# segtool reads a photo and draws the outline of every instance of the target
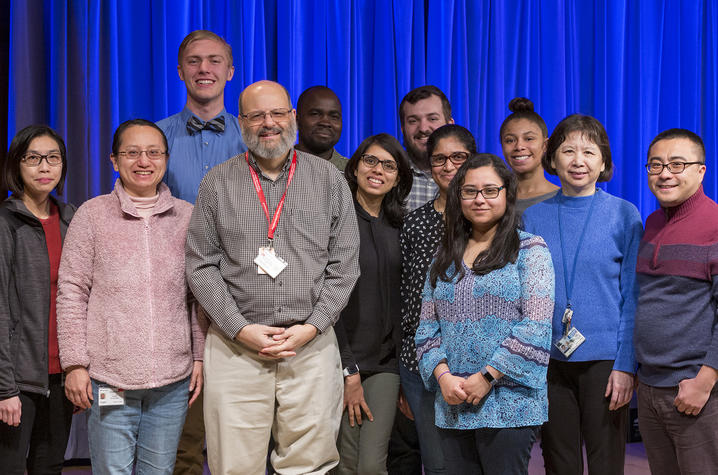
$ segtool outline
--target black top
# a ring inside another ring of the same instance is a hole
[[[0,204],[0,401],[16,396],[22,391],[30,393],[48,395],[48,331],[51,291],[51,271],[43,225],[26,207],[20,198],[13,195]],[[75,207],[58,201],[50,197],[59,210],[60,229],[62,240],[75,211]]]
[[[376,218],[371,216],[355,201],[355,206],[360,237],[360,248],[359,261],[361,274],[347,304],[335,326],[343,367],[358,365],[361,373],[393,372],[398,373],[397,353],[400,342],[399,315],[400,309],[400,298],[399,291],[401,268],[401,256],[399,244],[399,229],[391,226],[384,217],[383,212]]]
[[[401,326],[403,334],[400,358],[405,367],[409,370],[418,374],[418,365],[414,340],[415,334],[419,323],[422,301],[422,294],[428,271],[439,244],[444,229],[442,213],[437,212],[434,207],[435,200],[431,200],[408,215],[405,220],[401,234],[401,244],[402,268],[400,293],[402,302],[401,311]]]

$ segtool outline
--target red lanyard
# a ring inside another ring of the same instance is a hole
[[[268,231],[267,236],[271,244],[282,212],[282,211],[287,191],[290,185],[294,175],[296,167],[297,155],[295,150],[293,156],[290,166],[287,180],[287,184],[284,193],[275,210],[274,215],[270,221],[269,211],[266,199],[260,183],[259,178],[256,172],[249,162],[248,152],[245,153],[245,157],[252,177],[253,184],[268,222]]]

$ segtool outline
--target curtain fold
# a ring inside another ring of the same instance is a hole
[[[716,135],[718,131],[718,9],[715,1],[647,0],[633,3],[620,0],[125,0],[11,1],[8,138],[25,125],[41,122],[53,126],[66,138],[69,156],[67,199],[76,204],[110,190],[115,176],[109,161],[112,132],[121,121],[137,117],[158,120],[182,109],[186,90],[176,74],[177,50],[184,35],[197,28],[209,29],[226,38],[233,48],[236,72],[226,89],[226,108],[236,115],[238,94],[247,85],[259,79],[275,79],[287,87],[294,102],[304,88],[321,83],[335,89],[344,107],[344,131],[337,150],[348,156],[366,136],[385,131],[400,138],[398,103],[408,90],[423,84],[434,84],[446,92],[452,103],[455,121],[474,132],[480,150],[500,154],[498,128],[508,112],[507,102],[516,95],[529,97],[551,130],[566,114],[579,112],[596,116],[608,129],[616,169],[613,180],[602,187],[636,204],[644,217],[656,208],[656,202],[647,186],[644,165],[648,143],[657,132],[670,127],[684,127],[699,133],[706,141],[708,165],[704,188],[710,197],[716,198]]]

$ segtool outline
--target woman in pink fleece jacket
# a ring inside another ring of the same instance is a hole
[[[172,196],[168,187],[162,182],[168,158],[166,137],[156,125],[138,118],[121,124],[114,135],[111,159],[120,176],[112,193],[89,200],[79,208],[67,233],[60,267],[57,305],[60,360],[66,375],[65,395],[78,407],[90,409],[88,428],[93,473],[131,473],[134,464],[138,473],[172,473],[177,446],[188,404],[192,403],[201,390],[204,334],[190,308],[186,283],[184,246],[192,205]]]

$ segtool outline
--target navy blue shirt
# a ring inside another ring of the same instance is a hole
[[[201,180],[210,169],[232,157],[246,151],[246,147],[242,141],[238,119],[224,110],[217,117],[224,116],[225,122],[225,129],[223,133],[207,130],[202,130],[191,135],[187,130],[186,123],[193,114],[186,106],[182,111],[157,122],[158,126],[163,130],[168,139],[169,153],[169,158],[164,181],[169,187],[174,196],[191,203],[195,202]]]

